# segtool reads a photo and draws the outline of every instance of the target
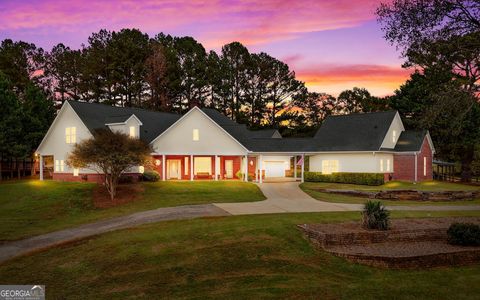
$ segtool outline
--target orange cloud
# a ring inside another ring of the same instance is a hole
[[[296,70],[297,78],[305,82],[308,87],[313,90],[327,92],[336,95],[342,91],[354,87],[365,87],[372,93],[381,96],[390,94],[408,79],[413,70],[404,69],[400,67],[396,67],[381,65],[323,65]]]

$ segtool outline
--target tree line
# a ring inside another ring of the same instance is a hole
[[[0,79],[5,86],[0,95],[3,115],[12,117],[8,102],[16,98],[14,107],[30,118],[27,105],[32,97],[45,110],[36,117],[42,124],[36,128],[44,132],[55,115],[50,107],[55,103],[57,108],[67,99],[182,113],[194,105],[217,109],[231,119],[255,129],[266,127],[278,128],[284,136],[311,136],[327,115],[398,109],[409,129],[429,129],[436,145],[437,157],[452,161],[461,161],[464,179],[472,175],[471,167],[479,158],[480,120],[479,94],[480,10],[478,1],[468,0],[423,1],[419,0],[396,0],[378,5],[377,15],[387,40],[401,49],[405,62],[404,66],[416,69],[408,81],[389,97],[374,97],[365,88],[354,88],[340,93],[337,97],[324,93],[308,91],[304,83],[296,78],[295,73],[287,64],[265,53],[251,53],[239,41],[224,45],[219,52],[208,51],[192,37],[176,37],[160,33],[152,37],[136,29],[123,29],[119,31],[102,30],[92,34],[80,49],[73,49],[63,44],[57,45],[47,52],[33,44],[7,39],[0,44]],[[21,157],[21,153],[31,154],[40,141],[34,140],[22,151],[10,153],[14,147],[2,142],[1,155],[5,157]],[[0,130],[4,140],[14,140],[6,127],[8,122],[4,122]],[[26,137],[28,128],[25,126],[22,137]]]

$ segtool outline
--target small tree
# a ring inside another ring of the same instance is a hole
[[[100,174],[104,174],[105,178],[105,185],[109,193],[112,200],[114,199],[119,179],[122,173],[134,167],[148,163],[151,149],[146,143],[138,139],[132,138],[125,134],[111,131],[106,129],[96,130],[93,137],[85,140],[75,145],[67,160],[68,165],[75,168],[86,168],[94,170]]]

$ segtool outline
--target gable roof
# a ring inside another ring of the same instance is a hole
[[[395,147],[393,150],[395,152],[412,152],[421,151],[422,146],[425,139],[429,142],[433,152],[435,152],[428,130],[406,130],[408,131],[403,131],[400,135]],[[392,149],[387,149],[390,150]]]
[[[74,101],[68,101],[68,102],[92,134],[96,129],[107,128],[106,124],[124,122],[134,115],[139,119],[142,124],[140,128],[140,138],[146,142],[149,143],[169,127],[181,117],[181,115],[171,113],[150,111],[145,109],[124,107],[115,107],[103,104],[98,104]]]
[[[317,141],[318,151],[376,151],[380,150],[383,141],[393,120],[398,111],[386,111],[384,112],[362,113],[346,115],[332,116],[328,116],[313,138]]]

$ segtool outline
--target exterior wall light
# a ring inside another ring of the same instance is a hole
[[[158,166],[162,165],[161,164],[161,161],[158,159],[155,160],[155,165]]]

